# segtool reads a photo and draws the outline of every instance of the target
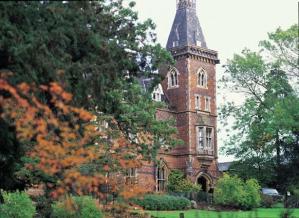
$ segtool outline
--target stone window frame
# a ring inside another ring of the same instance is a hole
[[[202,96],[198,94],[193,95],[196,97],[194,98],[195,100],[194,99],[195,105],[195,110],[201,110],[201,98]]]
[[[159,102],[163,101],[162,100],[162,96],[164,95],[163,90],[161,84],[158,84],[154,89],[152,93],[152,100]]]
[[[172,67],[168,73],[167,77],[168,79],[168,89],[178,88],[179,86],[179,75],[180,75],[177,69],[173,67]]]
[[[196,148],[197,152],[203,151],[207,150],[212,151],[214,150],[214,127],[201,125],[200,126],[196,126]],[[208,135],[208,130],[211,133],[209,134]],[[202,140],[199,139],[201,138]]]
[[[203,88],[207,89],[208,87],[208,75],[206,71],[207,70],[202,69],[204,68],[199,68],[199,70],[197,72],[197,87]]]
[[[157,192],[164,192],[166,189],[166,171],[164,166],[159,166],[161,167],[157,167]]]
[[[207,96],[205,96],[205,111],[210,112],[211,112],[211,97]]]
[[[161,158],[158,164],[157,166],[156,164],[156,171],[155,175],[156,185],[156,192],[165,192],[166,190],[167,183],[168,177],[168,168],[166,164],[162,158]]]
[[[137,184],[138,182],[138,177],[137,168],[128,168],[127,170],[126,168],[125,183],[128,184]]]

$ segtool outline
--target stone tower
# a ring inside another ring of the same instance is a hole
[[[174,168],[179,169],[185,172],[191,180],[201,185],[204,191],[212,191],[216,179],[218,174],[217,165],[217,121],[216,98],[216,66],[219,62],[217,52],[212,50],[208,49],[197,15],[197,5],[196,0],[177,0],[177,6],[175,18],[170,33],[167,44],[167,50],[171,52],[176,62],[175,66],[171,66],[166,70],[159,72],[165,75],[165,79],[162,83],[163,91],[169,104],[169,111],[158,111],[157,115],[158,119],[162,119],[166,112],[171,115],[176,120],[179,137],[184,141],[184,144],[173,149],[169,152],[161,152],[160,157],[168,168]]]

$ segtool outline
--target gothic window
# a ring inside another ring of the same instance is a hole
[[[198,151],[205,150],[213,150],[213,128],[211,127],[202,126],[198,126],[197,129],[197,149]]]
[[[200,103],[201,100],[200,95],[195,95],[195,109],[200,110],[201,108],[200,109],[201,105],[201,101]]]
[[[163,90],[161,85],[159,84],[158,86],[154,88],[154,90],[152,94],[152,98],[154,101],[161,102],[162,100],[162,96],[164,95]]]
[[[158,192],[162,192],[165,191],[166,185],[166,176],[165,167],[158,167],[157,170],[157,190]]]
[[[135,168],[130,168],[126,170],[126,184],[136,184],[137,182],[137,169]]]
[[[205,99],[205,111],[206,111],[210,112],[211,110],[211,98],[206,96]]]
[[[206,71],[202,69],[201,68],[198,72],[197,85],[201,87],[207,88],[207,84],[208,80]]]
[[[174,69],[173,69],[169,72],[168,77],[168,88],[175,88],[179,86],[178,83],[178,75],[179,75],[177,71]]]

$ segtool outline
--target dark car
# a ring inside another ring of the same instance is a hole
[[[262,188],[261,191],[262,195],[265,196],[271,197],[274,201],[278,201],[283,199],[283,196],[279,194],[279,193],[276,189],[270,188]]]

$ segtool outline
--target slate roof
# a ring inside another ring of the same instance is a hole
[[[167,43],[167,49],[170,49],[174,47],[180,47],[189,45],[201,46],[199,47],[207,48],[204,36],[201,28],[199,20],[196,13],[196,0],[179,0],[175,17]]]
[[[229,168],[233,162],[221,162],[223,163],[218,163],[218,168],[220,172],[225,172],[229,170]]]
[[[138,80],[140,81],[139,82],[141,86],[142,86],[145,91],[148,91],[152,86],[153,78],[142,78]]]

